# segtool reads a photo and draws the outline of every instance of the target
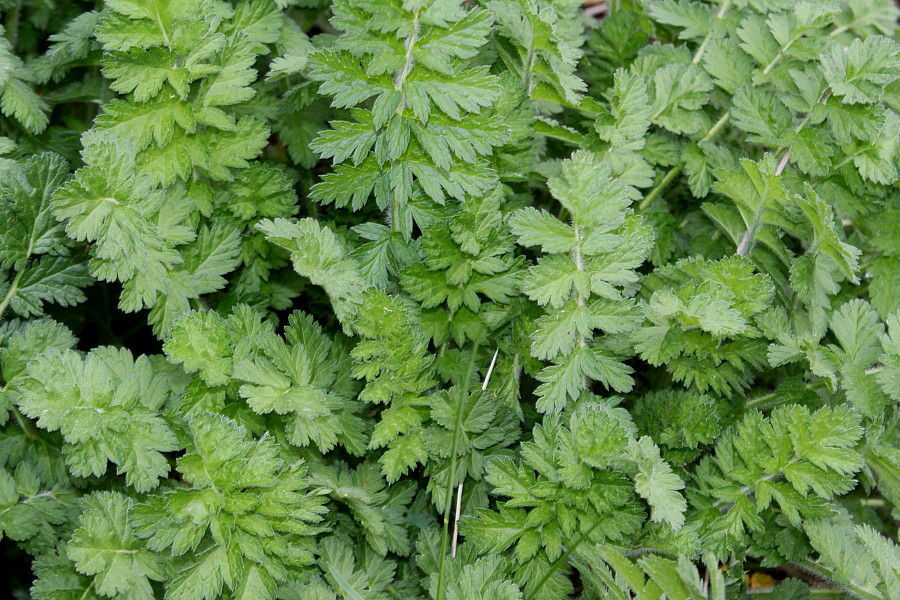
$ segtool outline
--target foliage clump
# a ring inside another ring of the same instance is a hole
[[[9,565],[4,594],[41,600],[471,600],[720,600],[756,597],[894,600],[900,596],[900,209],[900,51],[896,5],[889,0],[608,0],[583,8],[580,0],[123,0],[87,1],[0,0],[0,542]]]

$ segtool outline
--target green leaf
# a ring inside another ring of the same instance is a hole
[[[659,69],[653,73],[653,85],[649,87],[651,110],[650,121],[676,134],[695,134],[702,128],[703,122],[699,111],[708,100],[708,94],[713,87],[712,81],[704,71],[695,65],[688,65],[673,63]]]
[[[233,362],[230,350],[234,342],[226,322],[213,311],[196,312],[192,311],[176,321],[164,344],[163,349],[170,361],[176,364],[181,364],[188,373],[199,372],[204,382],[211,386],[227,384],[232,374]]]
[[[857,248],[841,240],[838,234],[831,207],[826,203],[807,184],[804,196],[796,196],[800,209],[811,225],[813,232],[813,249],[829,256],[851,282],[856,282],[859,265],[858,258],[861,252]]]
[[[540,246],[545,253],[561,253],[570,251],[577,245],[578,241],[572,227],[562,222],[547,212],[529,207],[516,212],[511,218],[510,223],[513,234],[519,238],[519,243],[525,246]]]
[[[646,499],[651,508],[651,521],[668,523],[676,531],[684,525],[687,503],[679,491],[685,487],[681,478],[673,472],[671,466],[660,457],[659,449],[650,437],[644,436],[633,442],[629,450],[637,466],[638,472],[635,477],[635,490],[642,497]]]
[[[682,29],[679,35],[679,39],[695,39],[702,38],[709,32],[712,25],[712,15],[708,7],[700,3],[687,0],[665,0],[652,5],[649,12],[651,17],[659,22],[678,27]]]
[[[130,522],[130,514],[133,507],[132,500],[121,494],[113,492],[97,492],[83,500],[83,510],[80,527],[73,533],[67,549],[67,555],[73,561],[78,572],[93,577],[97,592],[104,596],[124,595],[129,597],[150,599],[155,596],[149,581],[163,581],[167,575],[162,557],[145,548],[143,542],[135,536]]]
[[[14,53],[14,49],[5,35],[0,42],[0,105],[0,111],[4,115],[15,119],[30,132],[34,134],[40,134],[47,128],[49,121],[48,114],[51,108],[28,84],[31,78],[23,64],[22,60]]]
[[[95,129],[109,132],[134,146],[139,152],[152,144],[163,148],[172,141],[176,133],[176,125],[187,133],[193,133],[196,128],[196,116],[190,104],[176,98],[154,100],[141,104],[119,100],[114,100],[104,106],[104,111],[94,122]]]
[[[0,266],[22,271],[31,256],[36,254],[67,255],[68,248],[62,226],[54,219],[50,209],[51,196],[66,179],[68,172],[68,164],[58,155],[46,153],[34,156],[7,171],[0,183],[0,211],[3,215],[3,230],[0,234]]]
[[[832,157],[834,153],[834,148],[826,132],[817,128],[807,127],[798,131],[789,131],[782,140],[789,148],[790,156],[803,173],[814,176],[821,176],[827,174],[832,165]]]
[[[40,554],[33,563],[33,567],[36,578],[30,590],[32,597],[38,600],[102,600],[103,596],[99,595],[92,578],[78,573],[73,562],[67,557],[66,544],[61,544],[56,550]]]
[[[94,281],[89,275],[85,258],[51,257],[47,256],[31,264],[21,272],[18,277],[8,284],[0,281],[0,292],[4,292],[9,301],[10,308],[21,316],[26,317],[43,314],[45,303],[53,303],[63,306],[75,306],[86,299],[82,290]]]
[[[857,299],[844,304],[831,318],[830,326],[841,346],[838,356],[845,365],[850,364],[867,367],[874,363],[880,354],[879,339],[884,332],[884,328],[878,320],[878,316],[871,307],[865,301]]]
[[[47,352],[28,363],[28,380],[22,384],[19,405],[23,413],[36,419],[39,427],[52,431],[60,430],[66,442],[66,461],[72,473],[80,476],[101,475],[107,471],[107,460],[116,463],[119,473],[126,474],[126,482],[140,492],[157,487],[160,478],[169,472],[170,467],[163,453],[177,450],[179,446],[168,424],[159,413],[170,392],[165,376],[155,372],[148,358],[144,356],[134,359],[129,351],[102,346],[83,358],[72,350]]]
[[[867,525],[852,527],[848,519],[844,524],[836,520],[823,520],[811,523],[806,528],[813,546],[821,554],[819,559],[826,567],[828,575],[844,585],[849,585],[874,598],[889,598],[899,590],[897,575],[900,566],[900,551],[894,543],[878,534]]]
[[[639,148],[643,146],[642,139],[649,128],[651,109],[643,76],[629,73],[622,68],[615,72],[614,92],[611,99],[609,112],[599,115],[594,128],[602,139],[609,142],[614,147],[632,146]]]
[[[528,84],[525,92],[533,97],[537,95],[555,97],[558,101],[578,105],[581,100],[581,95],[586,89],[586,84],[574,73],[581,54],[578,45],[569,38],[567,29],[570,25],[554,9],[541,9],[539,4],[517,0],[499,0],[487,3],[488,10],[493,14],[497,31],[512,43],[517,64],[509,69],[517,73]]]
[[[240,32],[252,42],[252,51],[257,54],[264,54],[267,50],[266,45],[275,43],[279,40],[284,20],[280,7],[276,5],[275,0],[259,0],[252,2],[245,0],[238,4],[230,21],[229,28],[231,32]]]
[[[778,98],[766,89],[746,85],[737,90],[730,113],[735,125],[750,134],[748,140],[772,148],[778,147],[783,137],[790,127],[792,122],[792,116],[790,112]]]
[[[205,108],[224,106],[228,106],[245,102],[253,97],[257,93],[249,86],[257,78],[257,73],[252,67],[255,61],[252,45],[249,37],[235,37],[231,38],[219,55],[216,66],[217,72],[204,79],[200,91],[200,98],[201,106]],[[254,3],[255,8],[265,8],[266,2]]]
[[[670,600],[689,600],[693,597],[681,576],[678,569],[679,563],[663,557],[654,555],[649,555],[639,559],[638,564],[647,572],[650,577],[660,588]]]
[[[257,223],[257,229],[264,233],[269,241],[289,251],[295,270],[301,275],[309,278],[312,283],[323,287],[331,300],[336,313],[346,330],[351,330],[353,318],[362,302],[362,294],[366,287],[355,261],[348,257],[346,251],[336,235],[329,228],[321,226],[313,219],[309,218],[294,222],[279,218],[273,221],[266,219]]]
[[[900,46],[891,39],[879,36],[873,36],[863,39],[855,39],[846,50],[838,46],[833,47],[831,54],[822,54],[822,69],[834,95],[841,97],[847,104],[872,104],[878,102],[884,90],[884,86],[894,80],[900,73]]]

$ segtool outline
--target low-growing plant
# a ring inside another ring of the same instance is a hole
[[[896,6],[889,0],[606,0],[483,0],[0,0],[0,524],[7,595],[44,600],[387,600],[736,599],[740,598],[896,600],[900,594],[900,209],[898,162],[900,67]]]

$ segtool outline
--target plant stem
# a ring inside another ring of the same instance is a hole
[[[16,274],[0,305],[0,318],[1,320],[6,310],[12,299],[16,294],[18,290],[18,286],[23,276],[25,270],[24,268]]]
[[[726,111],[717,121],[713,126],[697,144],[707,141],[716,135],[721,129],[728,121],[731,115]]]
[[[404,84],[414,64],[413,51],[418,40],[419,30],[419,11],[415,11],[413,17],[413,28],[412,33],[405,39],[405,57],[404,64],[395,81],[395,88],[400,94],[401,100],[396,112],[401,115],[406,107],[406,98],[403,89]]]
[[[451,547],[451,557],[455,558],[457,545],[458,531],[458,524],[461,514],[461,507],[463,487],[464,481],[461,481],[458,486],[457,495],[456,513],[455,514],[453,535]],[[488,386],[499,352],[499,346],[495,351],[487,373],[480,391],[484,392]]]
[[[692,64],[698,64],[702,58],[708,44],[711,40],[713,32],[713,28],[711,24],[710,30],[706,35],[697,50],[692,60]],[[716,20],[722,20],[729,10],[732,0],[725,0],[722,4],[716,16]]]
[[[530,593],[524,600],[533,600],[536,595],[550,577],[568,558],[593,532],[599,525],[599,520],[592,525],[590,529],[586,532],[555,561],[550,566],[534,588],[531,594]]]
[[[765,201],[754,216],[753,221],[749,224],[738,245],[736,250],[736,254],[745,257],[751,253],[754,245],[755,238],[759,228],[762,217],[766,210]],[[776,177],[781,176],[789,162],[790,153],[790,149],[783,146],[775,152],[776,155],[783,152],[779,163],[774,174]],[[811,108],[804,119],[794,127],[794,132],[798,133],[804,129],[811,119],[812,111]],[[820,95],[815,104],[815,106],[827,100],[831,93],[830,88],[826,88]]]
[[[19,33],[19,26],[22,4],[22,0],[17,0],[16,4],[13,9],[8,12],[6,23],[6,35],[8,40],[15,51],[18,43]]]
[[[684,166],[685,162],[680,162],[674,166],[668,171],[660,182],[644,199],[638,206],[638,210],[644,211],[662,191],[678,174]]]
[[[11,412],[17,421],[24,434],[33,441],[38,439],[39,435],[34,426],[24,417],[16,406],[12,406]]]
[[[456,421],[454,428],[454,434],[451,446],[451,464],[448,479],[447,499],[443,513],[444,519],[438,575],[438,587],[436,600],[441,600],[443,593],[443,581],[449,534],[449,524],[452,505],[452,494],[454,479],[456,474],[458,441],[462,427],[462,410],[457,410]],[[471,353],[462,388],[464,394],[469,395],[469,384],[474,370],[476,358],[479,348],[479,342],[473,342]]]
[[[788,564],[797,568],[802,571],[815,576],[827,583],[837,588],[843,589],[845,594],[861,600],[881,600],[881,598],[866,591],[853,584],[840,583],[832,579],[831,575],[827,569],[821,565],[808,560],[793,562]]]
[[[642,201],[638,207],[639,210],[645,210],[662,191],[677,175],[685,165],[683,161],[674,166],[668,171],[660,182]],[[702,143],[709,140],[713,137],[723,128],[730,118],[730,114],[726,111],[710,129],[698,143]]]

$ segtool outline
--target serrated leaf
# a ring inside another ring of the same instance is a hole
[[[846,50],[839,46],[835,46],[830,54],[822,54],[822,69],[834,95],[842,97],[847,104],[872,104],[878,102],[883,92],[884,86],[900,75],[900,46],[891,39],[879,36],[873,36],[863,39],[855,39]]]
[[[134,534],[129,522],[129,516],[133,503],[129,498],[114,492],[98,492],[84,500],[81,527],[74,532],[67,548],[67,556],[75,562],[76,569],[81,573],[93,577],[98,593],[104,596],[126,595],[130,597],[150,599],[154,596],[149,580],[162,581],[166,576],[162,558],[145,548],[142,542]]]

